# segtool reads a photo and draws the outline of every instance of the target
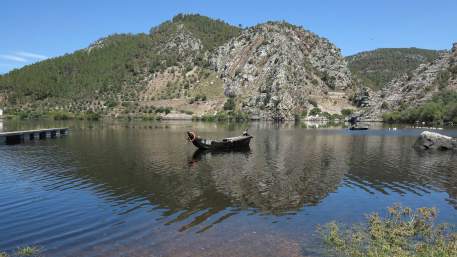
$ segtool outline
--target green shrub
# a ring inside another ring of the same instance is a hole
[[[301,118],[300,114],[294,114],[294,120],[296,121],[300,121],[301,119]]]
[[[437,75],[434,82],[439,88],[439,89],[443,89],[447,87],[449,79],[450,79],[451,73],[451,72],[447,70],[442,70],[444,71],[440,71]]]
[[[242,121],[248,121],[249,119],[249,115],[247,113],[241,112],[237,111],[239,112],[232,112],[230,116],[230,120],[233,121],[241,122]]]
[[[193,113],[193,111],[187,110],[181,110],[181,112],[188,115],[192,115]]]
[[[144,115],[140,117],[142,120],[147,121],[159,120],[160,118],[159,116],[153,115]]]
[[[443,119],[444,113],[443,107],[442,105],[438,103],[431,102],[426,104],[419,109],[420,110],[419,119],[422,121],[431,122],[435,121],[439,121]]]
[[[331,114],[327,112],[322,112],[321,115],[329,120],[332,119],[332,114]]]
[[[111,99],[109,101],[108,99],[105,103],[105,106],[109,107],[107,108],[112,108],[116,106],[117,106],[118,103],[116,103],[118,102]]]
[[[171,112],[171,108],[169,107],[159,107],[155,109],[155,112],[158,113],[163,113],[167,114]]]
[[[207,100],[207,96],[205,95],[200,94],[198,95],[197,95],[193,97],[189,100],[189,104],[193,104],[195,102],[201,101],[205,101]]]
[[[85,113],[84,116],[86,120],[99,120],[100,118],[100,114],[92,111],[89,111]]]
[[[49,113],[49,115],[52,119],[57,120],[65,120],[74,119],[75,117],[73,113],[67,112],[62,111],[60,112],[53,112]]]
[[[359,257],[371,256],[374,257],[404,257],[415,256],[422,257],[435,256],[446,257],[457,256],[457,235],[446,224],[436,225],[435,221],[438,211],[434,208],[419,208],[414,211],[409,208],[405,208],[398,205],[388,208],[388,216],[382,217],[376,213],[369,215],[366,224],[359,224],[348,227],[343,227],[335,222],[328,223],[319,230],[326,244],[329,248],[331,254],[338,256]]]
[[[330,120],[334,121],[335,120],[344,120],[344,116],[342,115],[336,114],[332,114],[330,118]]]
[[[387,112],[382,115],[382,118],[384,122],[393,123],[399,122],[403,119],[401,119],[401,114],[398,112]]]
[[[321,109],[317,107],[316,107],[312,109],[311,110],[309,113],[309,115],[313,116],[317,115],[321,113]]]
[[[419,107],[411,108],[404,108],[403,110],[395,112],[388,112],[383,114],[383,120],[390,123],[399,122],[409,122],[407,123],[418,121],[433,123],[440,122],[453,122],[457,121],[457,92],[444,91],[434,96],[430,101]]]
[[[25,257],[29,257],[38,256],[39,252],[40,254],[40,250],[38,247],[34,246],[24,246],[26,247],[21,247],[17,249],[16,254],[18,256]]]
[[[233,97],[229,97],[225,103],[223,107],[224,110],[234,110],[236,105],[235,100]]]
[[[341,114],[345,117],[349,116],[353,114],[353,109],[342,109],[341,112]]]

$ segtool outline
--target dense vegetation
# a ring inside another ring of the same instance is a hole
[[[156,69],[159,57],[154,55],[151,37],[144,34],[137,35],[114,35],[99,41],[98,45],[94,45],[87,49],[77,51],[71,54],[43,61],[11,72],[0,78],[0,89],[11,92],[9,98],[12,104],[29,102],[57,97],[73,100],[90,97],[92,93],[107,94],[113,94],[120,91],[122,83],[134,83],[133,79],[136,74],[141,73],[143,68]]]
[[[163,22],[160,26],[152,28],[150,32],[151,34],[156,36],[160,35],[160,38],[166,39],[168,33],[175,33],[179,28],[180,23],[191,33],[203,43],[204,50],[210,50],[223,44],[229,39],[240,34],[241,28],[230,25],[219,19],[212,19],[208,17],[195,14],[190,15],[178,14],[171,21]]]
[[[384,218],[377,213],[369,215],[367,224],[356,225],[342,230],[341,226],[334,222],[327,224],[321,231],[325,241],[330,248],[331,253],[335,256],[362,257],[408,257],[413,256],[422,257],[437,256],[446,257],[457,256],[457,234],[450,227],[443,224],[437,226],[434,221],[437,215],[437,210],[433,208],[420,208],[415,211],[409,208],[404,208],[398,205],[388,208],[388,216]]]
[[[95,112],[108,108],[119,106],[126,101],[135,101],[144,85],[144,78],[172,66],[185,72],[196,66],[205,67],[204,51],[212,49],[240,33],[240,28],[233,26],[221,21],[198,15],[185,15],[181,14],[168,21],[152,29],[150,34],[116,34],[99,40],[87,48],[59,57],[50,59],[12,71],[0,77],[0,95],[7,95],[7,107],[27,108],[44,112],[55,109],[77,113],[90,111]],[[183,33],[203,46],[196,48],[184,48],[176,44],[185,43],[188,38],[182,38]]]
[[[383,88],[388,82],[402,74],[406,73],[410,73],[417,68],[420,64],[430,62],[436,59],[439,55],[440,51],[415,48],[384,48],[371,51],[369,51],[346,57],[351,72],[356,79],[364,86],[366,86],[376,90]]]
[[[192,120],[205,121],[213,121],[222,122],[227,121],[244,122],[250,120],[249,115],[245,113],[238,111],[230,111],[224,110],[226,111],[221,111],[213,115],[209,114],[204,115],[200,117],[195,116]]]
[[[390,123],[399,122],[413,123],[416,122],[441,123],[450,123],[457,124],[457,92],[451,91],[444,91],[432,97],[432,99],[421,106],[412,108],[406,108],[400,111],[388,112],[383,115],[383,120]]]

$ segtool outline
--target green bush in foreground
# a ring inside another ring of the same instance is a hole
[[[413,256],[426,257],[435,256],[446,257],[457,256],[457,234],[452,231],[449,226],[442,224],[437,226],[434,222],[438,211],[434,208],[420,208],[415,211],[398,205],[388,208],[388,216],[383,218],[377,213],[369,215],[367,219],[367,224],[356,225],[342,229],[337,223],[332,222],[319,229],[323,237],[331,252],[338,256],[365,257],[406,257]]]
[[[41,256],[41,250],[39,247],[35,246],[26,246],[22,247],[19,247],[15,252],[10,255],[8,253],[0,251],[0,257],[36,257]]]
[[[38,256],[40,252],[40,249],[36,246],[26,246],[17,249],[16,254],[18,256],[25,257],[29,257]]]

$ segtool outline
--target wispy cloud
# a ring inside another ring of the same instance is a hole
[[[0,63],[0,66],[3,67],[13,67],[16,66],[12,64]]]
[[[16,62],[20,62],[25,63],[37,61],[47,59],[48,57],[44,55],[40,54],[23,51],[19,51],[14,53],[6,54],[0,54],[0,59]]]
[[[2,54],[0,54],[0,74],[3,74],[8,72],[14,69],[20,68],[26,65],[34,63],[49,58],[49,57],[41,54],[24,51],[16,51],[14,52],[9,52]]]
[[[41,60],[46,59],[49,57],[44,55],[33,53],[22,51],[19,52],[16,52],[15,55],[21,57],[25,58]]]
[[[28,62],[27,58],[25,58],[20,56],[7,54],[1,54],[0,57],[2,59],[10,61],[21,62]]]

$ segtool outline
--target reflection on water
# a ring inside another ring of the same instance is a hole
[[[38,244],[43,246],[46,254],[62,256],[142,256],[146,255],[171,256],[284,256],[319,255],[314,226],[334,219],[351,222],[363,218],[363,213],[381,210],[392,203],[399,202],[412,206],[438,206],[445,221],[457,222],[455,217],[457,205],[456,156],[451,153],[428,154],[415,151],[410,147],[421,130],[409,129],[393,131],[378,129],[362,132],[352,132],[342,129],[306,129],[290,123],[282,124],[258,123],[251,124],[249,130],[254,137],[249,150],[221,152],[199,151],[185,141],[185,131],[192,129],[209,138],[218,138],[240,134],[246,125],[225,125],[210,123],[172,122],[168,123],[85,123],[57,124],[61,126],[70,125],[72,129],[71,135],[60,140],[37,141],[22,145],[0,147],[0,249],[13,249],[20,244]],[[8,124],[7,128],[29,128],[38,124],[15,124]],[[455,136],[456,131],[448,130],[444,132]]]

